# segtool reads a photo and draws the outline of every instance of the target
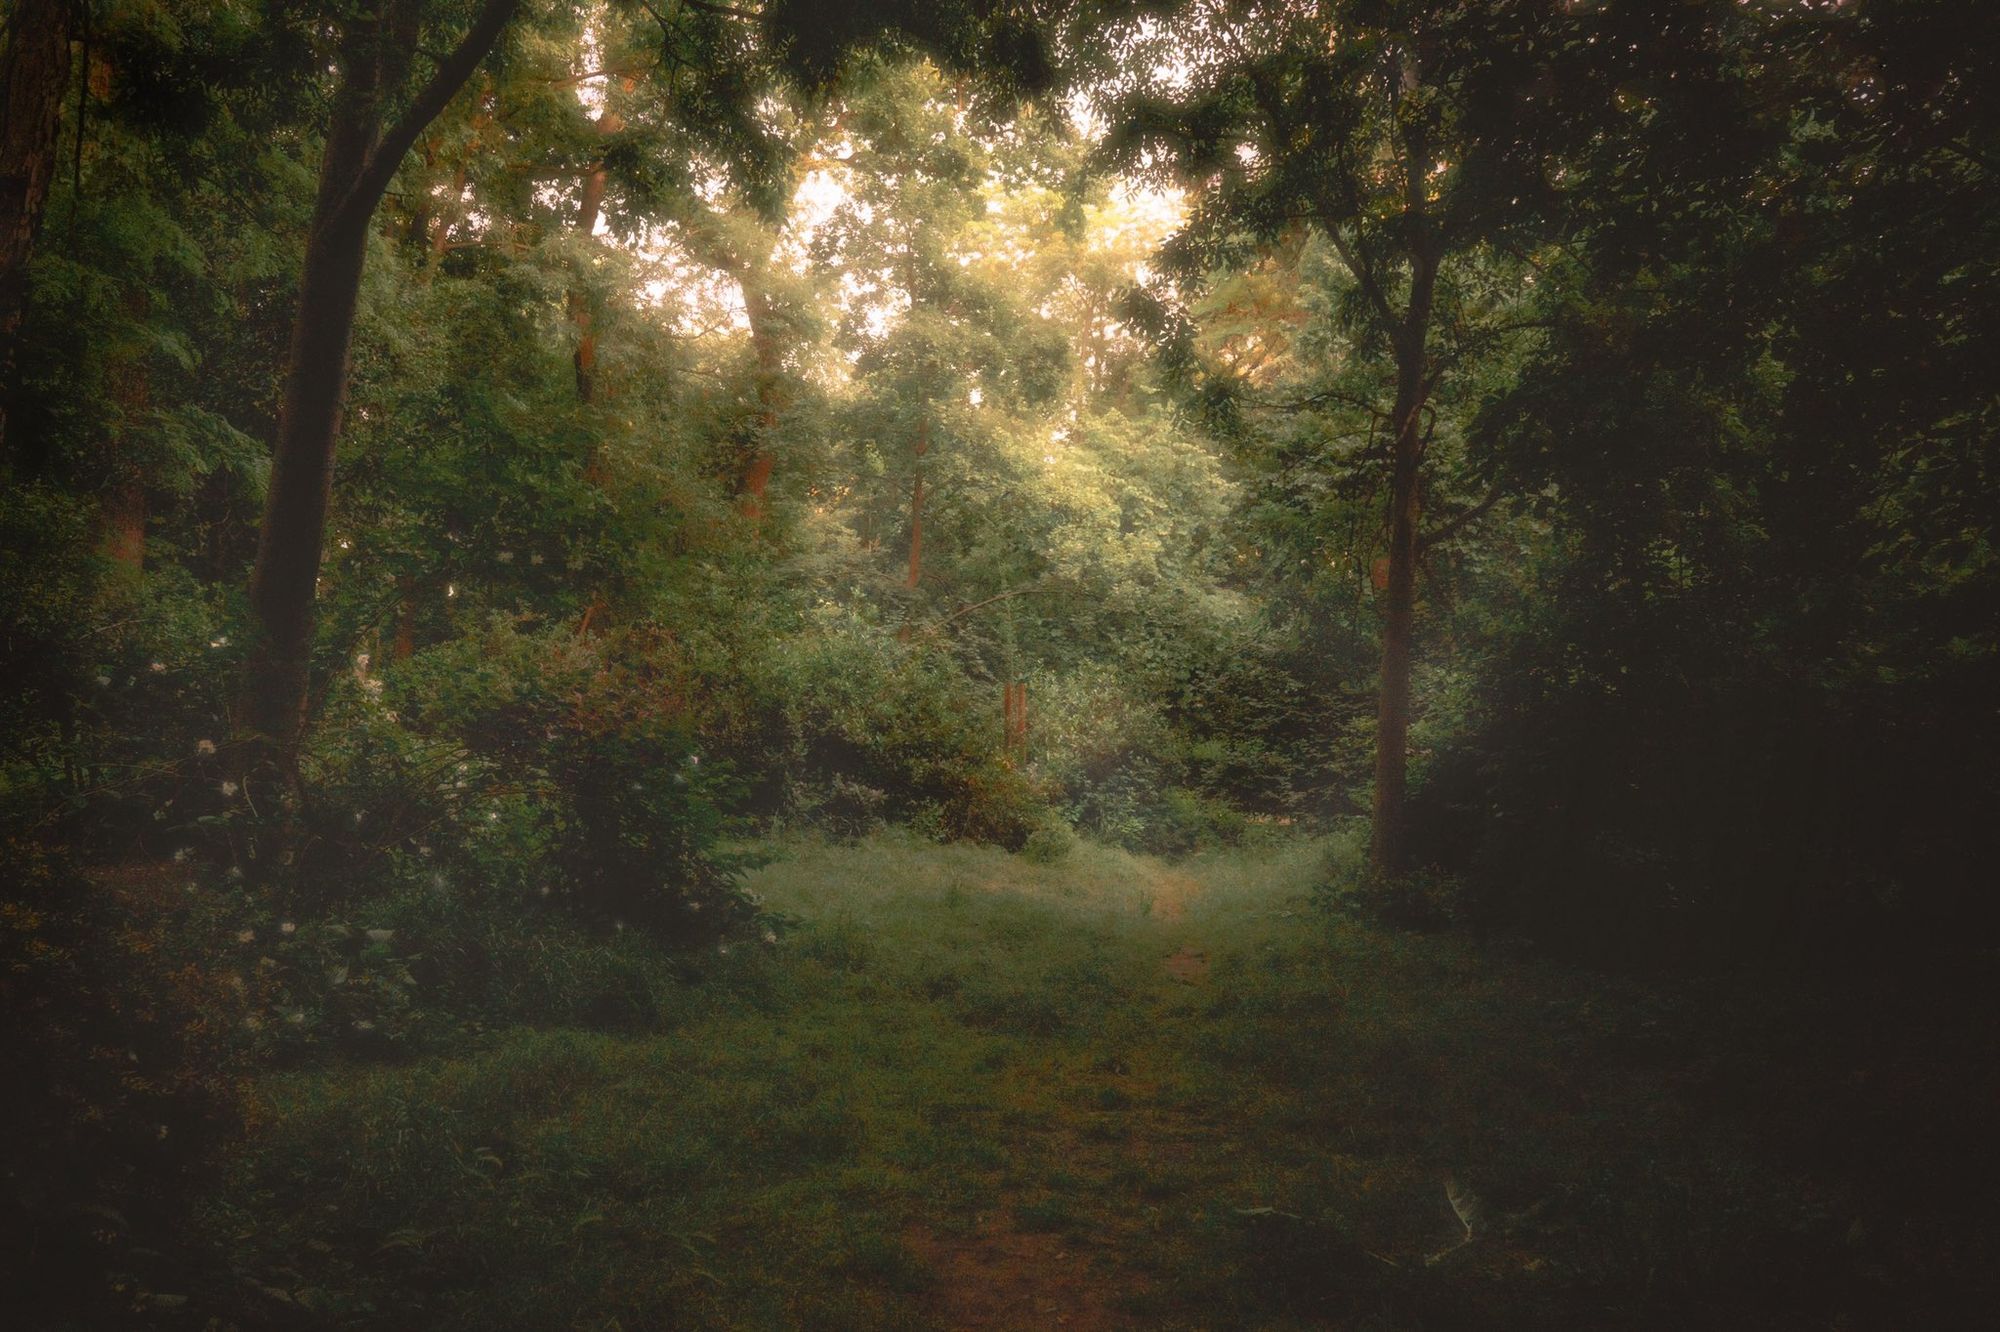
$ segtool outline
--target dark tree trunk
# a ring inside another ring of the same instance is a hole
[[[1411,711],[1411,687],[1421,494],[1420,478],[1422,447],[1423,377],[1420,352],[1415,372],[1404,368],[1391,426],[1395,433],[1390,483],[1389,534],[1379,688],[1370,857],[1377,872],[1396,875],[1407,868],[1404,805],[1407,776],[1407,740]]]
[[[1371,828],[1371,865],[1378,874],[1399,875],[1410,867],[1405,810],[1417,578],[1421,549],[1422,467],[1427,439],[1423,420],[1432,382],[1428,351],[1431,319],[1439,262],[1436,238],[1431,233],[1427,192],[1433,164],[1421,113],[1406,120],[1400,134],[1405,196],[1402,220],[1410,278],[1407,303],[1398,319],[1393,316],[1379,284],[1370,279],[1370,294],[1390,322],[1398,385],[1390,424],[1393,435],[1388,514],[1389,535]],[[1419,62],[1413,53],[1403,54],[1391,100],[1414,97],[1420,92]]]
[[[13,401],[18,338],[26,300],[28,264],[42,220],[57,161],[61,104],[71,76],[70,40],[75,10],[72,0],[22,0],[13,9],[4,56],[0,56],[0,152],[0,449],[6,446],[7,417]]]
[[[250,743],[244,751],[250,766],[273,767],[290,781],[305,717],[316,615],[315,597],[347,381],[352,333],[371,219],[401,160],[494,45],[520,0],[487,0],[462,40],[387,132],[383,131],[385,101],[400,93],[417,34],[418,5],[412,0],[388,0],[369,18],[356,20],[342,44],[340,78],[325,147],[284,380],[277,439],[249,597],[260,635],[247,664],[237,721]]]

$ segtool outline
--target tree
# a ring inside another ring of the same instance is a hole
[[[62,99],[71,75],[71,32],[78,7],[73,0],[22,0],[7,17],[5,52],[0,57],[0,446],[4,448],[16,368],[16,345],[26,299],[27,267],[40,228],[56,164]]]
[[[1354,405],[1380,425],[1368,455],[1382,482],[1381,642],[1373,791],[1372,861],[1379,872],[1397,874],[1412,861],[1404,814],[1419,590],[1440,384],[1513,329],[1466,270],[1473,261],[1524,249],[1555,209],[1563,154],[1586,134],[1599,84],[1587,75],[1588,17],[1558,3],[1350,3],[1310,8],[1279,4],[1149,6],[1104,25],[1092,43],[1099,97],[1115,124],[1108,146],[1115,162],[1171,173],[1197,196],[1189,224],[1165,251],[1170,273],[1188,288],[1306,226],[1336,251],[1346,280],[1337,309],[1348,343],[1331,369],[1373,374],[1372,388],[1335,390],[1321,402]],[[1207,366],[1201,390],[1228,398],[1227,374]],[[1445,521],[1459,524],[1487,511],[1475,503]]]
[[[407,152],[492,50],[521,0],[486,0],[457,44],[415,91],[407,85],[427,8],[417,0],[384,0],[340,24],[334,57],[336,76],[286,367],[270,481],[249,593],[260,640],[249,661],[237,722],[282,770],[290,769],[305,716],[315,623],[315,603],[356,311],[372,217]],[[392,123],[390,109],[407,96],[409,100]]]

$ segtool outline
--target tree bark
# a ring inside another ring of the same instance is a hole
[[[315,597],[349,369],[353,322],[364,268],[370,221],[404,155],[491,50],[520,0],[487,0],[465,36],[385,134],[385,101],[399,93],[415,33],[417,11],[411,0],[390,0],[350,27],[342,43],[340,77],[322,161],[281,398],[278,432],[249,597],[260,635],[247,664],[238,717],[249,765],[274,767],[290,782],[305,718],[316,615]]]
[[[921,463],[929,448],[930,423],[927,415],[920,419],[914,453],[917,460],[912,490],[911,511],[911,528],[906,579],[906,586],[913,591],[919,586],[922,574],[922,506],[924,495],[924,482]]]
[[[1408,850],[1404,834],[1408,728],[1410,720],[1418,535],[1421,513],[1422,417],[1424,402],[1421,343],[1413,366],[1399,367],[1399,390],[1391,425],[1394,431],[1389,508],[1389,536],[1379,688],[1371,836],[1371,863],[1379,873],[1394,875],[1407,869]]]
[[[39,231],[57,161],[61,104],[71,76],[71,33],[76,9],[70,0],[23,0],[14,7],[4,56],[0,56],[0,152],[0,448],[6,447],[8,419],[13,404],[19,332],[26,301],[28,263]]]
[[[1400,135],[1405,194],[1403,223],[1410,278],[1407,304],[1391,330],[1397,370],[1397,391],[1390,422],[1393,434],[1389,505],[1389,546],[1379,690],[1371,834],[1371,865],[1378,874],[1399,875],[1410,865],[1405,810],[1417,578],[1422,510],[1421,473],[1426,440],[1422,421],[1431,385],[1428,351],[1430,324],[1439,260],[1428,217],[1428,189],[1432,163],[1421,113],[1404,121]],[[1392,95],[1392,115],[1398,98],[1414,96],[1420,88],[1418,61],[1414,53],[1404,53]],[[1383,304],[1379,285],[1363,272],[1378,304]]]
[[[763,518],[765,497],[775,463],[770,450],[770,437],[777,424],[781,406],[783,366],[776,307],[762,279],[762,265],[754,265],[741,276],[740,283],[743,292],[755,363],[755,390],[758,408],[754,425],[755,433],[744,458],[739,489],[743,514],[754,521]]]

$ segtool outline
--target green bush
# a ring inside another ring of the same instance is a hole
[[[952,659],[936,649],[900,644],[870,627],[851,632],[818,632],[779,644],[761,666],[760,686],[770,731],[768,763],[787,776],[784,812],[841,833],[864,831],[869,820],[897,818],[940,840],[969,840],[1019,849],[1044,816],[1046,801],[1001,754],[998,718],[981,724],[991,709],[972,702],[976,688]]]

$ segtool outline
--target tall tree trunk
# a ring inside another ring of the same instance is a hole
[[[417,32],[418,6],[411,0],[387,0],[368,18],[356,20],[342,41],[340,78],[323,156],[283,386],[278,432],[249,597],[260,635],[247,663],[237,719],[247,738],[246,763],[274,767],[288,781],[293,774],[308,696],[311,649],[316,623],[315,596],[348,376],[353,324],[364,267],[370,221],[401,160],[492,48],[520,0],[488,0],[461,41],[385,134],[384,103],[399,95]]]
[[[568,296],[569,315],[578,333],[573,362],[579,399],[586,404],[595,400],[596,339],[589,292],[573,287]],[[608,183],[608,169],[600,158],[583,179],[576,224],[577,233],[586,244],[594,234],[601,214]],[[594,121],[598,134],[606,136],[622,131],[623,119],[607,109]]]
[[[743,292],[755,364],[755,390],[757,405],[754,434],[744,459],[739,487],[743,514],[753,520],[762,519],[767,488],[775,466],[770,450],[771,436],[777,424],[781,407],[783,369],[777,310],[764,281],[762,265],[753,265],[741,278],[740,285]]]
[[[922,574],[922,507],[924,496],[924,481],[921,463],[929,448],[930,418],[926,415],[920,419],[914,452],[917,461],[912,490],[910,534],[906,586],[913,591],[919,586]]]
[[[70,40],[76,7],[71,0],[22,0],[14,6],[4,56],[0,56],[0,151],[0,449],[5,447],[9,411],[13,404],[19,331],[26,301],[28,265],[40,227],[57,160],[61,103],[71,75]]]
[[[1371,834],[1371,864],[1378,874],[1402,874],[1410,864],[1405,811],[1417,576],[1421,548],[1419,530],[1422,514],[1422,465],[1427,440],[1423,420],[1432,383],[1428,355],[1430,326],[1439,261],[1429,217],[1429,191],[1433,165],[1422,113],[1402,118],[1400,141],[1405,195],[1403,220],[1410,278],[1407,304],[1391,331],[1397,371],[1397,392],[1390,423],[1393,434],[1389,505],[1389,545],[1379,692]],[[1399,55],[1391,103],[1420,93],[1420,62],[1414,50]],[[1372,285],[1373,296],[1388,314],[1378,283]]]
[[[1377,872],[1396,875],[1408,867],[1404,808],[1407,774],[1407,739],[1411,708],[1411,686],[1419,525],[1421,518],[1422,372],[1420,355],[1415,373],[1403,369],[1392,424],[1394,438],[1389,507],[1389,535],[1379,687],[1370,858]]]

